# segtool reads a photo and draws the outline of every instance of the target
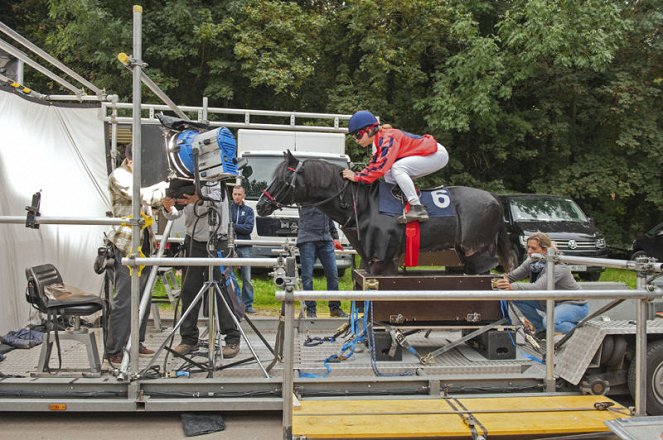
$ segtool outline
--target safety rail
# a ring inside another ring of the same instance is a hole
[[[224,126],[230,128],[251,128],[269,130],[290,130],[314,132],[326,132],[347,133],[347,128],[341,126],[341,121],[347,121],[352,116],[348,114],[341,114],[287,111],[277,111],[207,107],[207,99],[203,99],[203,106],[177,106],[178,110],[185,114],[194,114],[196,121],[203,121],[212,127]],[[132,124],[132,117],[117,115],[118,111],[130,111],[133,106],[129,103],[103,102],[102,107],[106,115],[103,121],[120,124]],[[155,116],[160,112],[173,110],[170,106],[161,104],[141,104],[141,114],[147,112],[147,117],[141,117],[141,124],[161,124]],[[227,120],[209,120],[209,115],[237,116],[242,118],[242,122]],[[254,122],[256,118],[277,118],[286,119],[288,123],[276,123]],[[302,120],[316,121],[314,122],[328,121],[330,125],[308,125]]]
[[[284,290],[276,293],[276,298],[284,303],[286,316],[292,316],[295,301],[317,300],[322,301],[337,300],[402,301],[422,301],[431,300],[442,301],[465,300],[477,301],[502,300],[546,300],[547,328],[547,335],[554,335],[554,301],[569,299],[628,299],[637,301],[636,314],[636,379],[635,408],[636,415],[646,415],[646,395],[644,378],[646,377],[646,305],[648,301],[663,297],[663,290],[646,284],[646,274],[663,273],[663,264],[646,259],[636,261],[599,259],[584,257],[567,257],[554,254],[551,249],[547,256],[537,255],[532,257],[546,261],[546,273],[553,273],[554,265],[558,263],[584,263],[633,270],[637,271],[637,288],[633,290],[615,289],[598,291],[578,290],[555,290],[553,287],[554,277],[548,277],[548,288],[544,291],[522,290],[516,291],[417,291],[386,290],[340,291],[309,291],[295,290],[294,277],[285,278]],[[283,428],[284,438],[292,438],[292,425],[294,394],[294,322],[286,319],[283,363]],[[553,372],[553,362],[546,362],[546,392],[556,392]],[[554,359],[554,338],[546,336],[546,359]]]

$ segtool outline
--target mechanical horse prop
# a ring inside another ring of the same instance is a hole
[[[261,196],[255,209],[260,216],[268,216],[280,207],[292,205],[315,206],[339,224],[352,245],[368,265],[370,275],[389,275],[397,272],[399,258],[405,251],[405,225],[397,223],[397,217],[379,213],[379,186],[377,182],[370,185],[351,182],[341,177],[342,168],[323,160],[313,159],[299,161],[288,151],[285,155],[285,159],[276,169],[271,183]],[[454,249],[462,263],[466,274],[479,274],[487,272],[499,264],[506,270],[510,269],[509,244],[503,220],[503,213],[500,202],[490,193],[473,187],[446,187],[456,215],[444,217],[431,217],[429,221],[420,225],[421,251],[428,252]]]

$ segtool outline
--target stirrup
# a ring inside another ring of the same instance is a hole
[[[423,205],[416,205],[421,207],[421,209],[416,210],[420,212],[413,212],[414,209],[411,207],[410,211],[402,216],[398,217],[397,222],[400,224],[406,224],[412,222],[417,221],[421,223],[427,222],[429,220],[429,216],[426,209]]]

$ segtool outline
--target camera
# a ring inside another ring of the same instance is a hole
[[[192,181],[183,179],[176,178],[169,181],[169,186],[166,190],[166,196],[175,199],[175,200],[184,198],[184,195],[192,195],[196,193],[196,189],[194,184]],[[185,205],[176,203],[175,205],[176,209],[180,210],[184,208]]]

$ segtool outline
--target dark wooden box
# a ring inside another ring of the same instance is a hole
[[[449,325],[478,325],[496,321],[502,318],[499,300],[490,301],[453,300],[455,301],[373,301],[373,321],[394,324],[426,324]],[[353,270],[353,282],[357,290],[363,290],[374,283],[378,283],[377,290],[491,290],[491,280],[495,276],[487,275],[456,275],[425,271],[410,271],[392,276],[371,276],[362,270]],[[496,298],[500,294],[496,291]]]

